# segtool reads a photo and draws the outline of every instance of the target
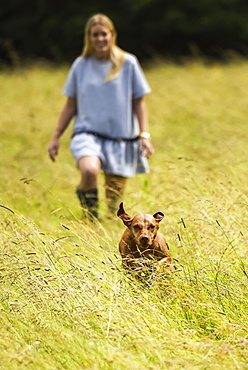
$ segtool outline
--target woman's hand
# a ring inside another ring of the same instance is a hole
[[[147,158],[148,158],[154,153],[154,149],[149,139],[142,138],[140,139],[141,141],[141,145],[142,151]]]
[[[50,158],[53,162],[55,161],[55,157],[58,155],[59,145],[59,139],[55,138],[53,138],[50,143],[48,149],[49,156]]]

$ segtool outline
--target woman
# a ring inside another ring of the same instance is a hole
[[[75,60],[69,72],[63,93],[68,97],[60,115],[59,120],[48,149],[50,158],[54,161],[59,149],[59,138],[65,130],[74,116],[73,135],[70,146],[71,151],[76,161],[81,174],[81,180],[76,191],[82,207],[91,218],[98,217],[98,176],[102,168],[105,176],[106,197],[109,211],[112,213],[116,211],[117,205],[123,193],[127,177],[132,177],[137,173],[148,173],[147,159],[154,151],[149,139],[148,127],[145,102],[143,96],[151,92],[140,66],[135,56],[125,52],[116,45],[116,30],[111,20],[103,14],[96,14],[88,20],[85,30],[85,42],[82,55]]]

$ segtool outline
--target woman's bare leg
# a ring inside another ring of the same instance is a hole
[[[92,219],[92,216],[98,218],[98,178],[101,167],[101,163],[99,158],[95,157],[86,156],[79,159],[78,164],[81,174],[81,180],[79,185],[77,188],[77,194],[79,199],[85,215]]]
[[[111,214],[115,214],[117,211],[120,201],[123,196],[127,178],[122,176],[115,175],[109,174],[105,174],[105,182],[106,194],[106,198],[108,209]]]

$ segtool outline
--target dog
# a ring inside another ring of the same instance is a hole
[[[117,215],[123,222],[126,228],[119,242],[119,251],[121,255],[123,267],[138,270],[144,266],[144,261],[157,264],[157,266],[162,266],[168,270],[174,271],[174,267],[172,264],[173,260],[166,243],[166,239],[162,233],[158,232],[160,223],[164,217],[163,212],[158,212],[153,215],[149,214],[139,214],[132,217],[125,212],[123,205],[121,202]]]

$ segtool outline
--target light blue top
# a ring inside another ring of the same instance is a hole
[[[148,94],[151,90],[148,84],[138,61],[134,55],[127,53],[125,55],[125,61],[120,70],[119,76],[105,83],[104,80],[107,73],[111,67],[111,61],[100,61],[91,57],[78,57],[74,62],[70,70],[62,93],[69,97],[73,97],[77,99],[77,111],[72,132],[76,133],[83,130],[88,131],[93,131],[114,138],[128,138],[137,136],[139,133],[139,128],[137,118],[133,113],[132,104],[132,100]]]

